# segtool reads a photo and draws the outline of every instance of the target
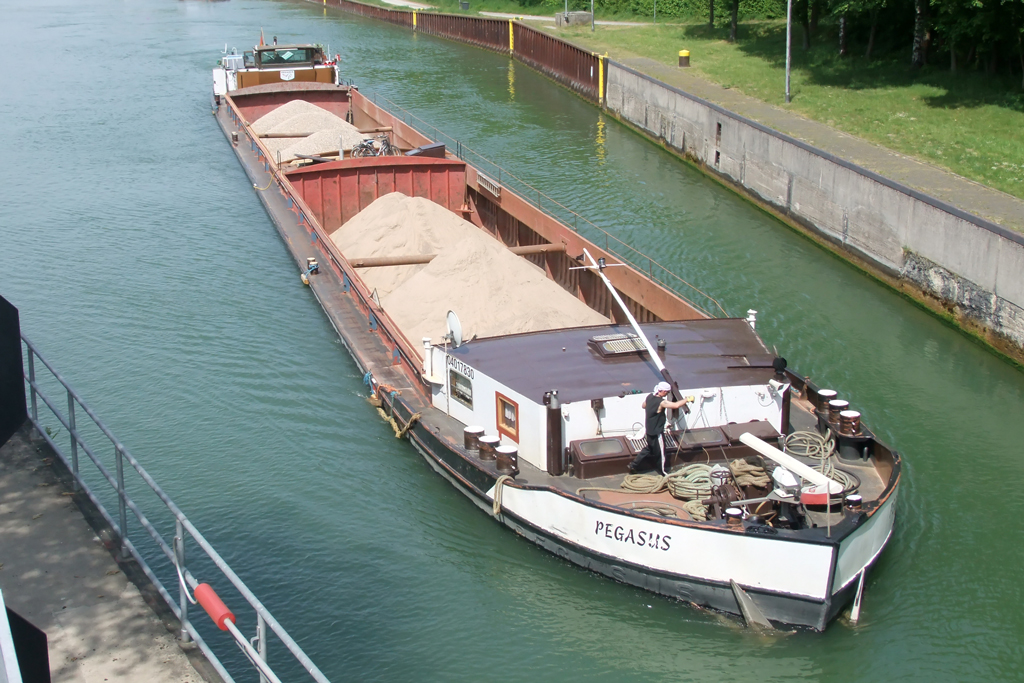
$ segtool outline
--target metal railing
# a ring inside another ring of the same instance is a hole
[[[361,89],[375,105],[384,106],[390,113],[435,142],[443,142],[458,158],[471,163],[479,170],[496,180],[498,184],[510,189],[527,202],[552,218],[566,225],[621,261],[630,265],[679,297],[695,308],[709,317],[717,317],[717,313],[710,312],[716,308],[725,318],[730,315],[718,301],[638,250],[587,219],[577,212],[565,206],[518,177],[434,126],[423,120],[372,89]],[[702,304],[693,301],[695,296],[701,300]]]
[[[75,491],[84,493],[116,533],[123,557],[132,556],[181,623],[181,639],[185,642],[194,641],[226,683],[234,683],[234,679],[188,618],[190,605],[195,603],[187,587],[194,591],[201,584],[186,567],[186,538],[191,537],[205,555],[254,610],[257,617],[256,635],[250,639],[246,638],[232,620],[222,619],[217,626],[230,632],[240,650],[259,673],[261,683],[281,683],[267,661],[268,630],[275,635],[312,679],[320,683],[330,683],[326,677],[141,465],[25,336],[21,335],[27,354],[27,371],[25,375],[30,397],[30,419],[37,430],[72,473]],[[147,487],[163,504],[174,520],[175,535],[169,544],[127,492],[125,481],[125,463],[139,475]],[[136,541],[129,537],[128,516],[129,510],[168,561],[162,568],[169,573],[173,569],[178,585],[177,600],[173,597],[144,558]],[[80,472],[80,452],[85,454],[117,496],[117,521],[112,517]],[[83,412],[114,449],[115,469],[114,474],[101,462],[96,450],[84,440],[77,420]],[[66,392],[67,411],[66,415],[43,390],[37,374],[37,359]],[[56,434],[39,422],[39,399],[70,435],[70,459],[54,440]]]

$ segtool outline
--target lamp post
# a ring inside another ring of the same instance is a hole
[[[591,28],[593,33],[595,30],[594,9],[594,0],[591,0],[591,10],[592,24]]]
[[[787,18],[786,41],[786,63],[785,86],[785,102],[790,104],[791,98],[791,44],[792,8],[793,0],[787,0]]]

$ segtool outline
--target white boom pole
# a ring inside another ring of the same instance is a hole
[[[786,469],[815,485],[826,486],[829,493],[842,491],[842,485],[834,480],[829,478],[755,436],[749,433],[744,433],[739,438],[740,442],[752,448],[764,456],[774,461]],[[837,485],[839,490],[834,490]]]
[[[636,333],[643,343],[648,353],[660,372],[664,373],[666,369],[660,358],[633,316],[619,296],[614,286],[603,273],[601,268],[588,251],[584,248],[583,252],[591,264],[591,269],[597,273],[604,283],[626,317],[628,321]]]

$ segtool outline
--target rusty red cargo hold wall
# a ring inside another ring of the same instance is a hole
[[[329,235],[381,196],[397,191],[409,197],[423,197],[455,213],[466,201],[466,163],[458,160],[417,157],[386,158],[386,164],[374,156],[313,165],[307,168],[288,171],[284,174],[325,231]]]
[[[349,0],[321,0],[324,4],[339,8],[344,11],[412,28],[416,31],[508,54],[575,91],[583,97],[593,102],[599,102],[600,57],[569,43],[520,23],[509,20],[404,10],[392,10]]]

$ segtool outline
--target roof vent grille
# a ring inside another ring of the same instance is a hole
[[[618,334],[598,335],[588,340],[588,345],[603,357],[608,357],[635,354],[646,350],[643,341],[634,333],[616,333]]]

